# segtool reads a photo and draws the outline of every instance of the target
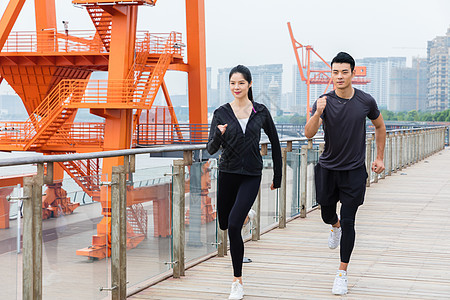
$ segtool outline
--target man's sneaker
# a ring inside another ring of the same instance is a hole
[[[348,290],[347,286],[348,284],[347,275],[346,271],[342,270],[338,270],[335,278],[332,290],[332,293],[335,295],[343,295],[347,294]]]
[[[340,243],[342,232],[342,231],[341,227],[331,227],[330,233],[328,241],[328,245],[330,249],[334,249],[338,247]]]
[[[232,283],[230,295],[228,299],[242,299],[244,295],[244,291],[243,286],[239,281],[236,281]]]

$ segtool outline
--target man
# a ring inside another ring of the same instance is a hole
[[[357,209],[363,203],[367,176],[365,161],[366,117],[370,119],[375,127],[377,155],[375,160],[372,164],[372,170],[378,174],[385,170],[383,161],[386,133],[384,122],[374,98],[368,94],[351,86],[354,75],[355,60],[348,54],[341,51],[331,62],[331,75],[335,90],[324,95],[315,102],[311,112],[312,116],[305,126],[305,136],[311,138],[316,134],[320,126],[323,125],[325,145],[324,151],[315,169],[316,198],[321,207],[321,214],[324,222],[331,225],[331,229],[328,242],[329,248],[334,249],[340,245],[340,255],[341,261],[331,293],[338,295],[343,295],[347,293],[347,268],[354,245],[355,239],[355,231],[354,226]],[[341,202],[340,218],[336,215],[337,201]]]

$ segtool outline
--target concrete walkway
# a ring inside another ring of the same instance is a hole
[[[356,299],[450,299],[450,147],[369,187],[367,191],[365,203],[358,212],[356,223],[357,239],[349,269],[349,294],[341,298]],[[339,249],[331,250],[327,248],[328,226],[322,223],[319,210],[309,213],[306,219],[297,219],[289,223],[286,229],[276,229],[262,236],[260,241],[245,243],[246,255],[254,261],[249,264],[244,264],[245,299],[331,299],[340,298],[331,294],[331,288],[339,260]],[[186,271],[186,276],[181,279],[171,278],[153,286],[128,299],[228,299],[232,276],[231,259],[229,255],[223,258],[214,257]]]

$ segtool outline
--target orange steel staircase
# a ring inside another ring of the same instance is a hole
[[[99,6],[94,5],[92,6],[86,6],[86,9],[89,15],[90,16],[95,27],[98,35],[102,42],[106,50],[109,52],[111,39],[111,33],[112,17],[109,13],[105,11]]]
[[[70,176],[94,201],[100,201],[100,191],[101,171],[99,161],[99,159],[90,159],[88,160],[71,161],[61,162],[58,163]]]

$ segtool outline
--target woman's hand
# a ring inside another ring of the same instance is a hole
[[[276,188],[274,186],[273,181],[270,187],[271,190],[275,190]]]
[[[228,125],[229,124],[225,124],[223,125],[219,125],[217,126],[220,131],[222,135],[224,134]]]

